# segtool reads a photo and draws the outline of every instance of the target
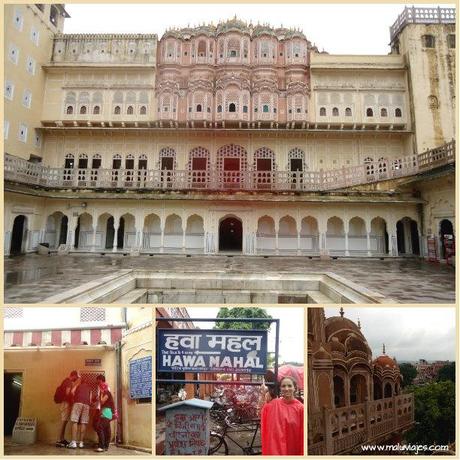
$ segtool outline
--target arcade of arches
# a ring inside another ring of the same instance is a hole
[[[244,254],[283,255],[315,255],[377,257],[412,255],[423,256],[425,251],[421,241],[420,225],[416,210],[407,206],[393,207],[390,214],[388,207],[383,205],[368,206],[348,205],[345,211],[338,206],[314,203],[295,206],[281,203],[265,207],[258,204],[232,206],[226,203],[212,205],[183,202],[181,206],[159,206],[152,202],[142,203],[138,201],[131,206],[113,202],[76,206],[54,202],[42,207],[38,201],[33,214],[12,214],[11,220],[5,222],[5,253],[12,255],[35,251],[39,243],[44,243],[52,250],[63,248],[68,251],[91,252],[120,252],[210,254],[222,252],[232,252]],[[453,229],[444,221],[441,232],[449,232]]]

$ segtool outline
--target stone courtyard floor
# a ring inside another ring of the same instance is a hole
[[[96,255],[74,254],[65,256],[53,254],[49,256],[43,255],[31,254],[5,259],[4,267],[5,285],[4,295],[6,303],[38,303],[50,296],[55,295],[123,269],[148,269],[154,271],[183,273],[204,271],[220,273],[298,273],[303,274],[325,272],[332,272],[373,291],[377,292],[400,303],[435,303],[446,304],[455,302],[455,270],[452,266],[430,263],[417,259],[377,259],[341,258],[334,260],[322,260],[305,257],[272,257],[228,256],[222,255],[212,256],[194,255],[188,257],[184,255],[144,255],[137,257],[118,255]]]
[[[112,444],[107,452],[99,453],[95,453],[93,444],[85,446],[83,449],[73,449],[59,448],[54,445],[55,444],[38,442],[38,443],[31,445],[23,445],[12,442],[11,437],[5,437],[4,452],[5,456],[9,455],[16,456],[44,455],[49,456],[55,455],[58,456],[86,456],[91,455],[94,459],[99,455],[104,456],[117,456],[152,455],[147,452],[142,451],[129,448],[118,447]]]
[[[455,267],[431,263],[417,259],[375,259],[341,258],[334,260],[309,259],[308,257],[262,257],[236,256],[170,255],[140,256],[71,254],[65,256],[53,254],[49,256],[33,254],[5,259],[5,303],[38,303],[50,296],[55,295],[123,269],[145,269],[168,272],[198,272],[203,271],[233,273],[299,273],[303,274],[325,272],[332,272],[373,291],[377,292],[400,303],[455,303]]]

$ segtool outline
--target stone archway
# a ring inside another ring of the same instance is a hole
[[[19,255],[25,252],[25,239],[27,232],[27,217],[23,215],[18,215],[14,220],[12,231],[10,250],[10,255]]]
[[[446,257],[445,240],[444,242],[445,236],[450,235],[454,238],[454,232],[453,225],[451,221],[447,219],[442,219],[439,225],[439,233],[441,253],[440,254],[441,259],[445,259]]]
[[[242,221],[235,217],[226,217],[220,221],[219,226],[219,251],[236,251],[241,252],[242,250],[243,236]]]

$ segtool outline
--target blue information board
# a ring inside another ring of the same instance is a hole
[[[130,399],[151,398],[152,396],[152,356],[146,357],[130,361],[129,366],[130,369],[129,376]]]
[[[158,329],[158,372],[194,372],[217,373],[244,373],[265,374],[267,366],[267,330],[212,330],[193,329],[189,330],[183,329]]]

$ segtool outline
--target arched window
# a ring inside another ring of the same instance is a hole
[[[217,110],[218,113],[221,113],[222,111],[222,106],[220,105],[218,105]]]
[[[373,117],[373,109],[371,108],[367,108],[366,111],[366,116],[369,117]]]
[[[236,105],[234,103],[230,103],[229,106],[229,112],[236,112]]]
[[[387,109],[386,108],[382,108],[381,111],[380,115],[382,116],[380,117],[387,117],[388,115]]]
[[[66,114],[71,115],[69,114],[73,114],[73,106],[68,106],[66,110]]]
[[[265,104],[263,106],[263,113],[268,113],[269,111],[269,106]]]
[[[348,116],[352,116],[352,112],[351,108],[347,107],[345,110],[345,115]]]
[[[146,115],[146,106],[141,106],[140,109],[140,114],[142,115]]]
[[[130,115],[132,115],[134,112],[133,106],[128,106],[127,110],[127,114]]]
[[[119,106],[115,106],[114,110],[114,114],[117,115],[121,114],[121,107]]]
[[[243,113],[248,113],[248,107],[249,106],[245,105],[243,107]]]
[[[196,112],[202,112],[202,106],[201,104],[197,104],[196,108]]]
[[[339,116],[339,109],[336,107],[335,106],[332,110],[332,115],[335,116]]]
[[[321,107],[320,110],[320,116],[326,116],[326,109],[325,107]]]
[[[96,106],[98,105],[94,106],[93,110],[93,114],[97,114],[96,115],[100,114],[100,106]]]
[[[402,117],[402,112],[400,108],[396,108],[395,111],[395,117]]]
[[[80,114],[84,114],[83,115],[87,113],[87,107],[85,106],[81,106],[80,110]]]
[[[202,40],[200,40],[198,44],[198,54],[200,57],[204,57],[206,53],[206,41]]]

